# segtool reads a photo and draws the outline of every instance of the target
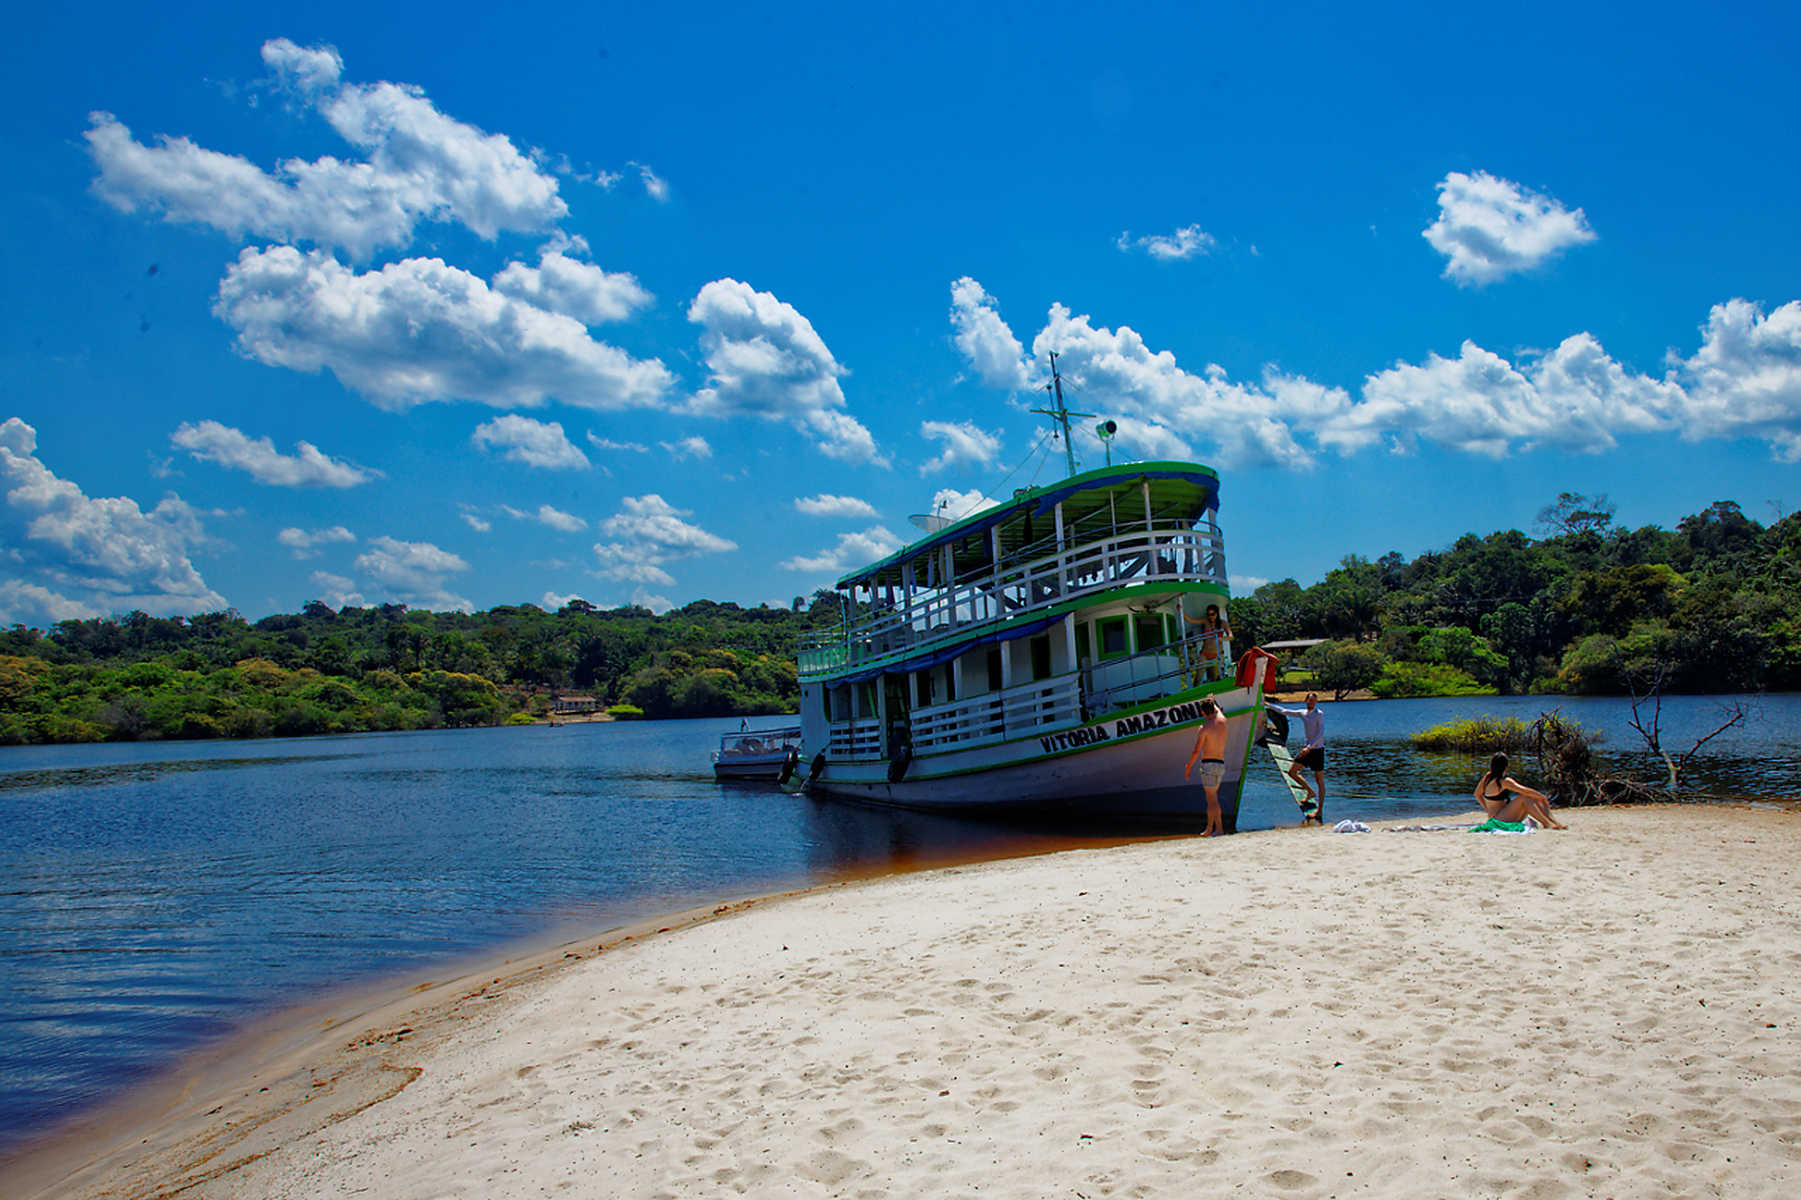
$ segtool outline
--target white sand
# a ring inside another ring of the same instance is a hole
[[[388,1011],[365,1032],[345,1026],[244,1078],[198,1087],[144,1130],[62,1148],[56,1196],[312,1197],[583,1196],[1022,1197],[1185,1196],[1801,1196],[1801,817],[1768,811],[1654,808],[1568,813],[1573,831],[1511,838],[1442,833],[1280,831],[1080,852],[895,878],[762,902],[662,934],[452,988],[414,1012]]]

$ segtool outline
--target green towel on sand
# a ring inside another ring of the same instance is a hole
[[[1524,832],[1525,827],[1523,822],[1514,822],[1499,820],[1493,818],[1471,827],[1470,832],[1477,833],[1489,833],[1493,832],[1514,833]]]

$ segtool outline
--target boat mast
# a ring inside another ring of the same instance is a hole
[[[1035,409],[1030,411],[1049,416],[1058,423],[1065,446],[1069,477],[1077,474],[1077,465],[1071,437],[1070,417],[1093,417],[1094,413],[1073,412],[1065,407],[1056,361],[1058,354],[1052,350],[1049,354],[1053,379],[1046,389],[1054,394],[1055,408]]]

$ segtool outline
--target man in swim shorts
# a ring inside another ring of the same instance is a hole
[[[1223,820],[1218,795],[1225,773],[1225,753],[1228,729],[1227,722],[1214,699],[1208,696],[1199,703],[1203,720],[1192,752],[1184,770],[1184,781],[1188,780],[1197,760],[1202,764],[1200,778],[1206,802],[1207,820],[1204,836],[1215,836],[1223,833]]]
[[[1325,765],[1325,741],[1323,713],[1319,709],[1316,692],[1305,696],[1306,709],[1297,709],[1271,704],[1265,707],[1289,716],[1297,716],[1302,719],[1306,738],[1304,749],[1295,755],[1289,773],[1290,778],[1308,794],[1310,799],[1317,801],[1317,807],[1311,821],[1323,824],[1325,799],[1324,769]],[[1312,770],[1316,787],[1309,787],[1301,773],[1305,769]]]

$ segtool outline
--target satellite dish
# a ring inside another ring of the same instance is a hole
[[[921,529],[929,533],[939,531],[952,523],[950,519],[936,514],[914,514],[909,516],[908,520]]]

